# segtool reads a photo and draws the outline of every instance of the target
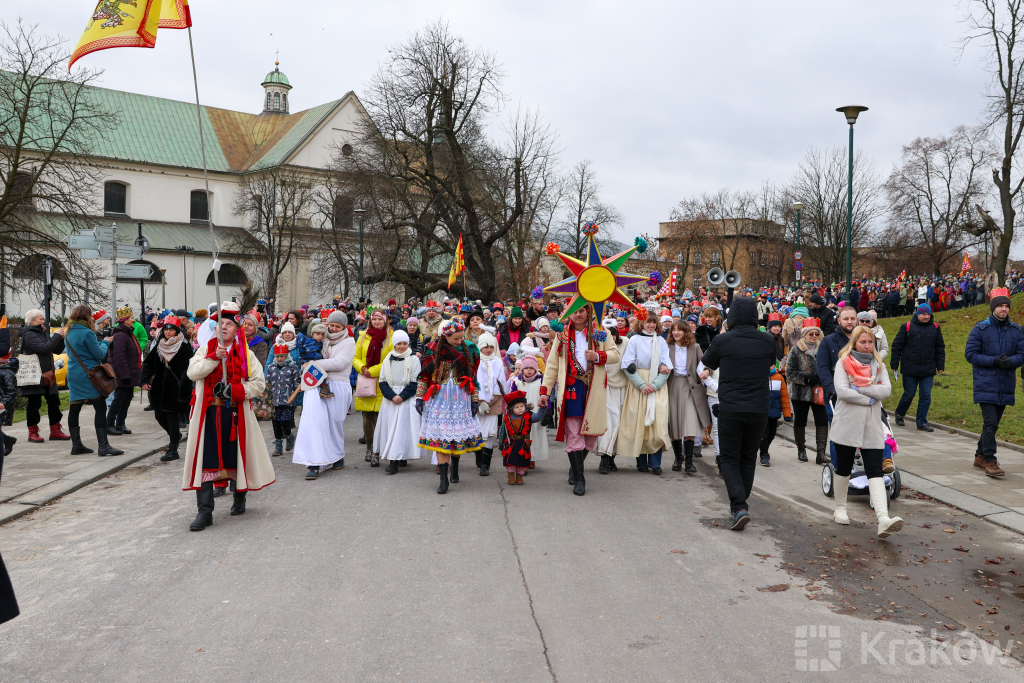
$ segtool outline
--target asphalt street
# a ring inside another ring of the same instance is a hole
[[[864,500],[852,501],[850,528],[830,523],[830,502],[820,491],[820,467],[797,463],[793,447],[776,442],[772,468],[758,468],[751,523],[742,534],[726,529],[727,501],[708,446],[695,477],[669,471],[661,478],[622,466],[616,474],[600,475],[589,457],[587,496],[575,497],[566,482],[567,462],[558,447],[520,486],[509,487],[500,468],[481,479],[467,458],[461,482],[441,497],[430,461],[418,461],[390,476],[362,461],[358,416],[349,416],[347,468],[305,482],[304,468],[276,457],[277,483],[250,496],[245,516],[229,517],[230,496],[218,498],[214,526],[198,534],[187,530],[196,510],[194,493],[181,491],[181,464],[145,459],[0,528],[0,542],[24,615],[0,628],[0,681],[193,681],[226,677],[249,681],[496,681],[535,682],[870,680],[875,681],[1020,681],[1024,628],[1024,545],[1019,535],[923,497],[905,494],[893,506],[909,523],[898,537],[875,539],[873,514]]]

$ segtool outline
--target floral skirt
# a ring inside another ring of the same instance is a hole
[[[479,450],[484,444],[479,421],[472,414],[471,397],[450,378],[442,387],[439,392],[426,402],[422,416],[419,447],[440,453],[458,456],[464,453]]]

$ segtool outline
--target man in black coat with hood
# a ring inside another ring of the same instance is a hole
[[[826,306],[824,300],[820,294],[814,293],[809,297],[808,308],[811,316],[819,320],[822,336],[823,338],[828,336],[835,332],[837,325],[836,316],[834,312]],[[852,310],[856,311],[856,305]]]
[[[753,485],[760,442],[768,419],[769,407],[769,389],[768,374],[776,359],[775,346],[772,335],[757,329],[757,304],[752,298],[742,297],[733,301],[727,320],[728,331],[715,337],[702,359],[706,368],[719,369],[718,418],[722,474],[729,494],[734,530],[741,530],[749,522],[748,499]],[[702,380],[711,374],[706,370],[702,375]]]

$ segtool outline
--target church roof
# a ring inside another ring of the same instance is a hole
[[[97,87],[88,87],[88,96],[99,108],[120,114],[120,125],[106,128],[103,135],[94,139],[87,155],[96,158],[196,169],[203,168],[196,109],[196,104]],[[268,112],[253,114],[206,106],[200,106],[200,118],[205,142],[207,167],[213,172],[240,173],[283,164],[316,129],[353,93],[349,92],[342,98],[298,113]],[[40,138],[46,140],[45,131],[40,131]]]
[[[280,72],[279,68],[275,66],[275,69],[267,74],[262,85],[273,84],[282,85],[291,88],[290,83],[284,73]]]

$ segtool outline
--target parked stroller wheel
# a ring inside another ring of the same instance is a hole
[[[898,498],[902,488],[901,476],[898,468],[890,475],[892,480],[891,490],[889,496],[890,500]]]
[[[834,497],[835,492],[834,489],[834,472],[830,464],[823,465],[822,474],[822,490],[825,496],[830,498]]]

